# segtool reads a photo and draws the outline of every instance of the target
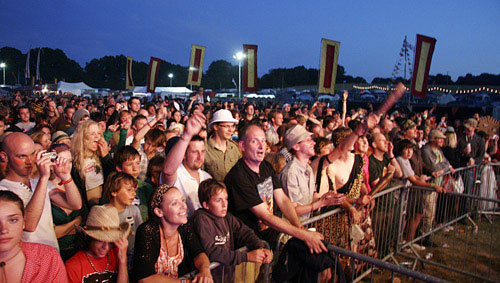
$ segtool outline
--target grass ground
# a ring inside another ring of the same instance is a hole
[[[490,224],[484,216],[476,220],[478,227],[477,232],[469,222],[465,224],[458,223],[453,225],[454,231],[445,232],[442,230],[433,236],[433,241],[440,245],[436,248],[428,248],[421,253],[421,257],[432,253],[432,257],[429,260],[459,269],[465,271],[481,275],[493,281],[500,281],[500,217],[496,216],[493,220],[493,224]],[[486,282],[486,281],[430,264],[418,264],[416,270],[451,282]],[[376,272],[374,278],[374,282],[391,282],[391,274],[387,272]],[[402,276],[395,275],[398,279],[394,282],[414,282]],[[407,258],[398,255],[397,259],[401,262],[407,262],[412,261]],[[442,247],[446,243],[449,247]]]

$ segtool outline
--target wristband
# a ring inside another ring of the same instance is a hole
[[[153,125],[152,127],[150,123],[147,123],[147,125],[151,128],[153,128]]]
[[[67,184],[73,181],[73,179],[71,178],[65,181],[62,181],[58,184],[59,186]]]

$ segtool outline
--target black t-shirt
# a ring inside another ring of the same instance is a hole
[[[258,174],[251,170],[241,157],[226,176],[225,181],[228,190],[229,206],[229,211],[235,216],[242,220],[248,226],[255,231],[260,238],[267,241],[272,247],[275,243],[275,240],[278,234],[277,232],[269,228],[264,224],[249,209],[266,201],[269,211],[274,214],[273,203],[274,203],[273,194],[273,190],[281,188],[281,184],[272,166],[266,161],[261,162],[259,169],[260,173]]]
[[[381,161],[374,157],[374,155],[369,156],[369,182],[372,183],[373,181],[383,177],[384,169],[389,163],[390,165],[390,160],[385,154],[383,160]]]

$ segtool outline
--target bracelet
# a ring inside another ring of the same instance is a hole
[[[58,184],[59,186],[67,184],[73,181],[73,179],[71,178],[65,181],[62,181]]]
[[[147,125],[151,128],[153,128],[154,124],[152,127],[150,123],[147,123]]]

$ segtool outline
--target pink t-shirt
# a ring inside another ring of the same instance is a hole
[[[21,248],[26,258],[26,262],[21,282],[42,282],[46,283],[51,282],[61,282],[66,283],[67,279],[66,270],[63,262],[59,254],[55,248],[44,244],[25,242],[21,242]]]

